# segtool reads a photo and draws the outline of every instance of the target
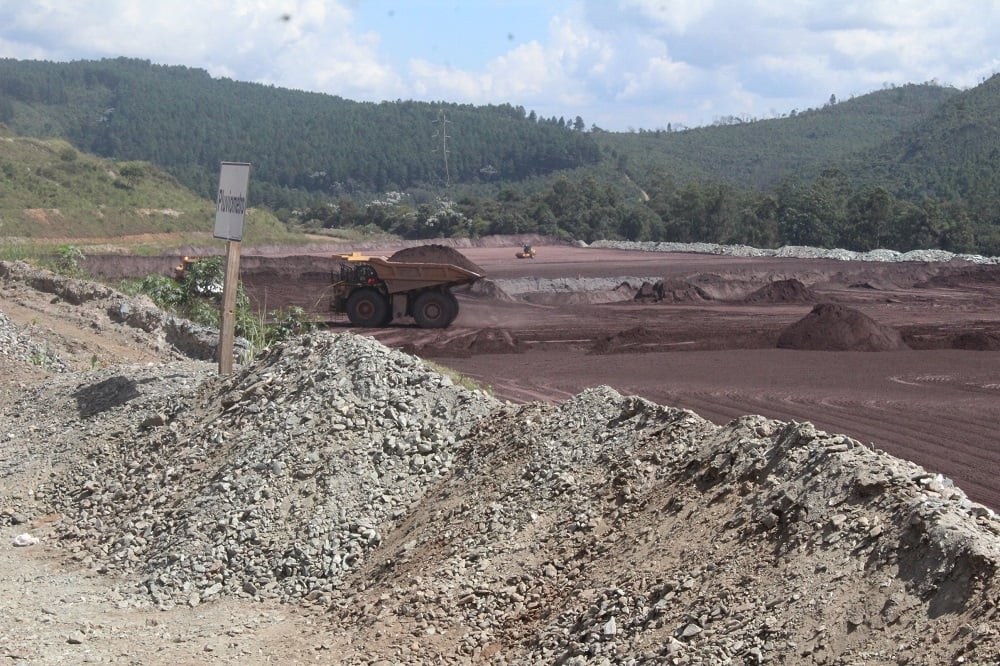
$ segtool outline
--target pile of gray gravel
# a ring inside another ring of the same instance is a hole
[[[511,405],[458,386],[414,357],[349,333],[317,333],[273,347],[226,379],[215,376],[209,364],[190,361],[61,374],[1,410],[4,492],[0,514],[9,523],[57,512],[59,541],[78,560],[120,582],[119,605],[194,606],[224,597],[310,602],[330,608],[338,642],[342,663],[367,663],[379,657],[416,663],[482,661],[502,655],[501,663],[760,663],[775,660],[827,663],[988,663],[995,653],[1000,520],[940,476],[810,425],[747,417],[719,427],[686,410],[664,407],[599,386],[557,405]]]
[[[22,330],[13,324],[4,313],[0,310],[0,354],[16,361],[33,365],[55,372],[66,372],[71,369],[66,362],[50,347],[34,340]]]
[[[988,257],[980,255],[956,253],[935,249],[915,250],[904,252],[886,249],[878,249],[865,252],[860,252],[841,249],[829,249],[806,246],[785,246],[775,249],[764,249],[743,245],[724,245],[712,243],[699,243],[619,241],[601,241],[592,242],[589,247],[658,252],[685,252],[744,257],[768,257],[821,258],[851,261],[892,262],[947,262],[953,260],[960,260],[978,264],[1000,264],[1000,257]]]
[[[54,372],[0,404],[0,524],[25,526],[58,516],[52,533],[70,557],[108,578],[120,607],[194,607],[221,599],[311,604],[329,611],[329,645],[340,663],[431,663],[702,664],[819,663],[993,664],[1000,649],[1000,520],[946,479],[841,435],[820,432],[809,423],[785,423],[749,415],[719,427],[696,415],[596,386],[557,405],[513,405],[461,386],[420,359],[354,334],[318,332],[273,346],[222,378],[211,363],[194,360],[118,365],[78,372]],[[7,347],[31,346],[15,330]],[[114,293],[87,302],[114,304]],[[0,337],[13,334],[0,318]]]

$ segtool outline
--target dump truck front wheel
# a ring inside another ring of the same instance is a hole
[[[415,301],[413,307],[413,317],[420,328],[445,328],[457,317],[458,307],[457,302],[447,294],[436,291],[428,291],[420,295]]]
[[[375,327],[384,326],[391,318],[391,313],[388,301],[385,296],[375,289],[363,288],[352,293],[347,302],[346,310],[348,317],[352,324],[363,327]]]

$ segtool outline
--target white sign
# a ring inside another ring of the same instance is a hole
[[[216,202],[216,215],[214,229],[214,238],[232,241],[241,241],[243,235],[247,190],[249,177],[250,163],[243,163],[223,162],[221,166],[219,187]]]

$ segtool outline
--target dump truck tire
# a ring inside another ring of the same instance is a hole
[[[388,301],[385,296],[375,289],[363,288],[352,293],[348,299],[346,308],[348,317],[352,324],[363,327],[377,327],[384,326],[391,318],[391,313]]]
[[[453,301],[447,294],[436,291],[428,291],[418,296],[413,305],[413,317],[420,328],[443,328],[448,326],[457,315],[457,301]]]
[[[452,310],[451,315],[446,325],[449,326],[454,320],[457,316],[459,311],[459,304],[457,299],[452,292],[448,291],[446,295],[450,302],[452,306]]]

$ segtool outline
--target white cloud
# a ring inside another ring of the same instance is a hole
[[[665,28],[668,32],[678,34],[684,33],[703,19],[711,12],[715,3],[711,0],[620,0],[619,8],[626,11],[634,9],[642,16],[655,24],[655,26]]]
[[[377,33],[377,23],[364,30],[356,23],[360,0],[155,0],[0,0],[0,56],[57,60],[127,56],[206,69],[214,75],[335,94],[354,100],[413,99],[521,105],[544,116],[579,116],[608,129],[664,126],[669,122],[697,125],[728,115],[757,117],[822,105],[831,93],[842,99],[879,88],[884,84],[929,81],[971,87],[1000,68],[995,46],[1000,40],[1000,4],[989,2],[956,3],[951,0],[849,0],[833,3],[805,0],[560,0],[543,32],[535,30],[531,41],[510,41],[508,50],[480,57],[474,67],[456,58],[454,49],[443,49],[441,62],[431,55],[400,54]],[[497,3],[447,11],[449,21],[493,11],[516,35],[518,3]],[[449,40],[462,27],[441,23]],[[430,4],[423,11],[444,11]]]

